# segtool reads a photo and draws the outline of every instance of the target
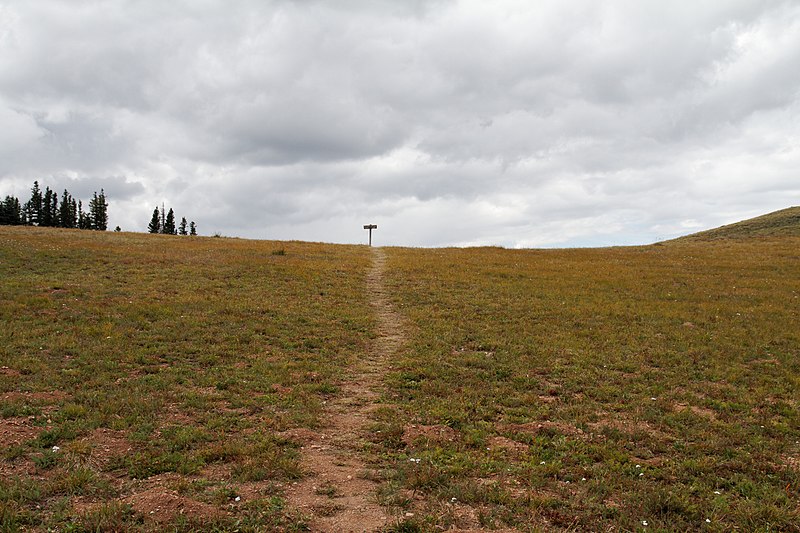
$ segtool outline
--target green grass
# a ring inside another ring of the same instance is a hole
[[[389,249],[385,282],[397,312],[404,317],[407,343],[389,366],[381,405],[373,413],[368,475],[382,482],[377,498],[401,513],[391,531],[430,531],[458,527],[597,530],[664,530],[727,530],[800,531],[800,275],[800,237],[677,241],[646,247],[575,250]],[[352,364],[367,354],[378,325],[365,288],[372,257],[366,247],[0,227],[0,455],[0,530],[304,530],[303,518],[287,508],[282,488],[302,476],[299,447],[283,430],[320,427],[324,402],[338,394]],[[159,489],[189,506],[219,512],[154,524],[137,497]],[[333,514],[341,503],[337,486],[320,484],[317,494],[329,497]]]
[[[412,329],[408,348],[387,380],[393,413],[383,424],[382,448],[395,475],[384,490],[388,501],[403,501],[403,494],[425,494],[414,518],[427,528],[449,526],[454,519],[441,510],[453,499],[479,509],[484,527],[608,529],[637,530],[646,520],[650,527],[671,530],[713,529],[799,530],[798,508],[800,436],[800,279],[798,265],[799,238],[780,239],[589,250],[516,251],[495,249],[391,250],[388,272],[395,305],[408,319]],[[399,434],[413,424],[449,428],[449,439],[420,437],[405,443]]]
[[[796,237],[800,236],[800,207],[791,207],[743,221],[682,237],[668,242],[683,241],[706,241],[722,239],[746,239],[770,237],[791,236]]]
[[[225,478],[213,481],[204,493],[245,483],[274,483],[300,477],[298,444],[279,435],[288,428],[319,426],[323,402],[337,391],[342,369],[364,354],[375,325],[363,288],[371,258],[364,247],[269,242],[1,227],[0,234],[0,412],[7,427],[24,428],[15,444],[3,443],[4,471],[11,471],[0,492],[3,523],[62,529],[76,520],[90,529],[106,524],[124,523],[126,528],[141,528],[143,517],[121,504],[97,508],[85,516],[71,507],[74,501],[117,502],[141,489],[137,482],[163,473],[204,480],[209,466],[227,467]],[[262,505],[239,506],[231,523],[253,521],[255,516],[291,529],[291,519],[273,503]],[[116,436],[115,442],[104,442],[102,430]],[[263,512],[277,513],[267,520]]]

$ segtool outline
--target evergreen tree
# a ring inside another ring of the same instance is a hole
[[[119,225],[117,225],[114,230],[114,232],[121,232],[121,229]]]
[[[78,228],[81,229],[91,229],[91,221],[89,216],[83,211],[82,207],[82,203],[79,199],[78,204],[77,212]]]
[[[24,207],[26,220],[29,225],[40,225],[42,218],[42,206],[43,200],[41,191],[39,187],[38,181],[34,181],[34,184],[31,190],[31,197]]]
[[[60,215],[58,207],[58,197],[57,193],[53,190],[51,198],[51,202],[49,206],[51,226],[58,227],[60,224]]]
[[[107,229],[108,216],[107,218],[107,209],[108,205],[105,199],[104,191],[102,188],[99,196],[95,191],[91,201],[90,202],[90,212],[89,217],[91,221],[90,227],[95,230],[104,231]]]
[[[191,220],[190,225],[190,236],[195,236],[197,235],[196,226],[195,222]]]
[[[41,226],[48,227],[53,225],[52,220],[51,206],[53,194],[49,187],[47,187],[43,197],[43,203],[41,212],[41,216],[39,224]]]
[[[66,189],[65,189],[63,193],[59,213],[59,226],[65,228],[75,228],[77,224],[74,201]]]
[[[187,228],[187,221],[185,217],[182,217],[179,227],[179,234],[183,236],[184,236],[188,235]]]
[[[171,207],[167,214],[164,226],[162,229],[164,234],[169,234],[173,235],[177,233],[175,222],[175,217],[174,212]]]
[[[0,205],[0,225],[18,225],[23,224],[22,213],[19,200],[15,197],[10,196],[6,196],[4,200]]]
[[[148,231],[152,234],[160,233],[161,229],[161,219],[158,206],[154,210],[151,220],[148,226]]]
[[[166,221],[166,212],[165,207],[163,201],[162,204],[160,214],[160,223],[161,233],[165,233]]]

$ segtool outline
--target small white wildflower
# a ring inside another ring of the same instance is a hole
[[[241,499],[241,497],[240,496],[236,496],[234,500],[235,502],[239,502]]]
[[[451,503],[455,503],[457,500],[457,498],[456,497],[452,497],[451,499]]]
[[[582,476],[581,481],[586,481],[586,479],[587,478],[583,477]]]
[[[635,467],[635,468],[639,469],[637,468],[641,468],[641,465],[640,464],[636,464]]]
[[[706,520],[705,518],[705,522],[707,523],[711,523],[711,520],[707,518]]]
[[[657,399],[656,397],[652,397],[650,398],[652,401],[656,401]]]
[[[642,477],[644,474],[643,473],[639,473],[639,477]]]
[[[544,465],[545,463],[545,461],[541,461],[540,464],[540,465]]]
[[[53,452],[57,452],[61,449],[59,448],[61,447],[53,445],[52,450]]]
[[[642,525],[646,527],[647,525],[648,527],[648,522],[645,520],[643,520],[642,523]]]
[[[714,494],[719,495],[722,493],[719,491],[714,491]]]

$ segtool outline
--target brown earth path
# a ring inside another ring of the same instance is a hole
[[[301,481],[288,487],[286,496],[290,507],[309,518],[308,525],[312,531],[327,532],[353,532],[376,531],[395,521],[390,510],[378,504],[376,494],[378,483],[360,456],[367,442],[370,412],[377,407],[385,371],[391,357],[404,343],[402,322],[389,300],[383,281],[386,257],[382,248],[372,248],[373,264],[368,274],[366,290],[378,319],[378,330],[367,357],[361,360],[341,385],[341,393],[327,402],[324,427],[317,432],[299,430],[293,436],[304,443],[301,452],[301,466],[308,475]]]

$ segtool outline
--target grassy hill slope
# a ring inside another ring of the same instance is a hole
[[[706,241],[722,239],[741,239],[759,237],[800,236],[800,206],[796,206],[777,211],[750,219],[682,237],[668,242],[683,241]]]

